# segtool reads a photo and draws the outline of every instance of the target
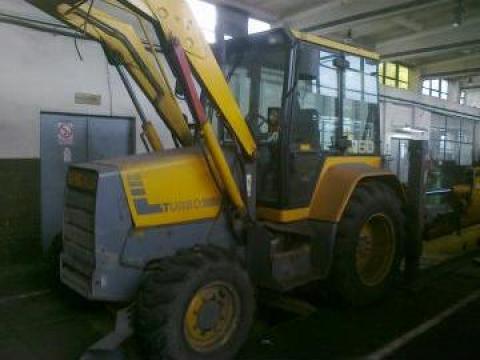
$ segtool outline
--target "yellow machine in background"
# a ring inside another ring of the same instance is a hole
[[[476,167],[464,166],[457,165],[450,162],[445,162],[444,164],[435,166],[429,173],[429,189],[427,192],[427,215],[426,238],[429,239],[455,231],[460,234],[463,227],[480,224],[480,168]]]
[[[469,184],[461,185],[454,186],[453,191],[459,198],[464,199],[464,225],[468,226],[471,225],[480,223],[480,168],[475,166],[472,170],[472,175],[471,180],[472,180]]]
[[[246,338],[253,319],[255,286],[284,292],[326,278],[339,301],[359,305],[378,300],[393,284],[402,260],[417,239],[405,236],[405,195],[397,178],[383,167],[380,151],[380,132],[378,102],[378,54],[295,31],[280,29],[226,43],[226,77],[201,33],[186,2],[175,0],[106,0],[102,1],[28,0],[36,6],[101,43],[111,64],[116,66],[141,118],[151,154],[71,166],[68,174],[61,261],[61,281],[89,300],[135,303],[134,327],[147,358],[202,359],[226,359],[234,356]],[[150,119],[146,119],[130,83],[133,78],[172,133],[177,149],[164,149]],[[183,114],[181,102],[190,110]]]

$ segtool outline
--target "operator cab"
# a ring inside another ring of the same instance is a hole
[[[255,135],[258,148],[257,161],[257,205],[264,207],[282,209],[293,209],[308,206],[312,196],[323,162],[327,156],[378,156],[380,147],[377,68],[378,60],[374,53],[309,35],[280,29],[226,42],[226,71],[230,86],[242,111]],[[228,134],[225,130],[224,141],[228,141]]]

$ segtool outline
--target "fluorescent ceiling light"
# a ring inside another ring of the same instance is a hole
[[[414,127],[406,126],[400,129],[404,132],[411,133],[424,133],[427,131],[424,129],[416,128]]]

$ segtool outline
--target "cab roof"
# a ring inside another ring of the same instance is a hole
[[[264,42],[271,44],[282,42],[287,40],[292,41],[299,41],[304,42],[347,53],[379,61],[381,56],[376,52],[346,44],[330,39],[315,35],[314,34],[301,32],[293,29],[283,28],[274,28],[274,29],[267,31],[250,35],[246,37],[235,38],[226,42],[234,46],[236,44],[241,46],[245,44],[245,40],[251,44],[260,44]]]
[[[326,38],[315,35],[310,33],[306,33],[291,29],[290,32],[292,36],[298,40],[303,41],[310,43],[327,47],[333,49],[356,55],[375,60],[380,60],[380,55],[376,52],[361,48],[342,43]]]

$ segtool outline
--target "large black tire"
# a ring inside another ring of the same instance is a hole
[[[403,257],[403,246],[405,239],[405,217],[402,210],[402,202],[398,195],[387,184],[377,181],[371,181],[359,185],[353,194],[339,224],[336,242],[333,266],[330,279],[333,292],[340,301],[348,305],[359,306],[369,304],[382,298],[391,288],[398,275],[401,261]]]
[[[180,360],[201,359],[232,359],[247,338],[253,319],[255,305],[253,289],[247,273],[235,259],[220,249],[211,247],[201,247],[182,252],[172,257],[161,260],[147,269],[145,280],[138,293],[135,321],[136,332],[140,347],[146,359],[176,359]],[[224,304],[234,304],[231,307]]]

